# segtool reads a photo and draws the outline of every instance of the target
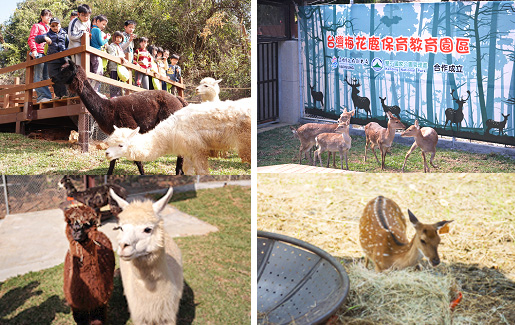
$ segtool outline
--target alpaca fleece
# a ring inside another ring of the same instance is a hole
[[[119,245],[118,252],[120,259],[120,268],[124,290],[127,300],[132,319],[135,324],[176,324],[176,318],[183,289],[183,276],[181,251],[174,241],[166,233],[164,229],[164,222],[159,215],[166,205],[173,191],[169,190],[168,194],[155,203],[148,201],[134,201],[129,203],[120,198],[111,190],[111,194],[123,209],[119,216],[119,224],[120,232],[118,238]]]
[[[64,291],[66,300],[72,309],[75,321],[79,324],[88,324],[94,321],[98,324],[103,324],[106,320],[107,304],[113,290],[113,279],[115,263],[115,259],[111,243],[107,236],[96,229],[100,219],[93,209],[87,206],[75,206],[65,210],[66,234],[70,246],[65,258],[64,269]],[[72,228],[84,231],[87,237],[81,242],[74,239],[74,232]]]
[[[198,174],[208,174],[208,156],[210,150],[225,150],[236,149],[243,162],[251,162],[251,112],[253,104],[251,98],[246,98],[235,101],[209,102],[198,104],[191,104],[157,125],[156,128],[144,134],[138,134],[136,130],[132,130],[125,128],[116,129],[106,141],[109,146],[106,153],[109,159],[115,159],[123,156],[131,160],[144,161],[151,161],[167,154],[173,154],[183,156],[185,160],[184,168],[187,175],[194,171]]]

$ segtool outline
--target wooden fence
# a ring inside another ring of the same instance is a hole
[[[37,82],[31,82],[34,78],[34,65],[77,54],[81,55],[81,66],[86,72],[87,78],[122,88],[125,95],[135,92],[146,90],[132,84],[133,71],[137,71],[177,87],[178,96],[183,96],[185,88],[184,84],[170,81],[164,76],[158,76],[154,73],[147,74],[146,70],[137,65],[130,63],[122,63],[120,58],[111,55],[90,46],[90,38],[83,36],[81,42],[81,46],[58,53],[53,54],[36,59],[27,54],[27,61],[18,64],[0,69],[0,75],[26,68],[25,77],[25,84],[20,84],[18,77],[13,85],[0,85],[0,124],[15,123],[15,132],[25,134],[25,123],[30,121],[69,116],[78,116],[79,143],[83,152],[87,152],[89,148],[89,136],[91,129],[89,122],[89,113],[79,97],[74,97],[62,99],[56,99],[46,102],[37,103],[34,94],[36,88],[47,86],[52,90],[53,83],[50,79]],[[91,53],[127,67],[131,75],[127,83],[119,81],[99,75],[90,72],[90,59]]]

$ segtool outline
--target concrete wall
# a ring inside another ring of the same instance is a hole
[[[278,53],[279,69],[279,122],[291,124],[295,124],[298,123],[301,116],[301,102],[299,86],[299,68],[298,45],[298,40],[279,41]]]

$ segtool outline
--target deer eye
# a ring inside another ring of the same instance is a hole
[[[425,245],[426,243],[426,241],[422,239],[421,238],[420,242]]]
[[[144,232],[147,233],[151,233],[152,232],[152,228],[148,227],[144,229]]]

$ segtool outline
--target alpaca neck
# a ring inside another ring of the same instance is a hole
[[[84,71],[78,71],[76,76],[70,85],[70,90],[77,92],[82,101],[95,120],[96,120],[102,130],[109,134],[113,132],[112,117],[114,111],[107,109],[109,105],[110,100],[100,97],[98,93],[93,88],[90,83],[86,78]],[[107,124],[108,120],[110,124]]]
[[[172,115],[164,121],[160,123],[152,130],[144,134],[138,134],[132,138],[132,140],[127,148],[128,152],[127,158],[136,161],[150,161],[155,160],[160,157],[167,154],[184,155],[182,152],[177,152],[179,147],[175,143],[182,143],[186,141],[181,130],[182,123],[181,119],[175,115]]]

